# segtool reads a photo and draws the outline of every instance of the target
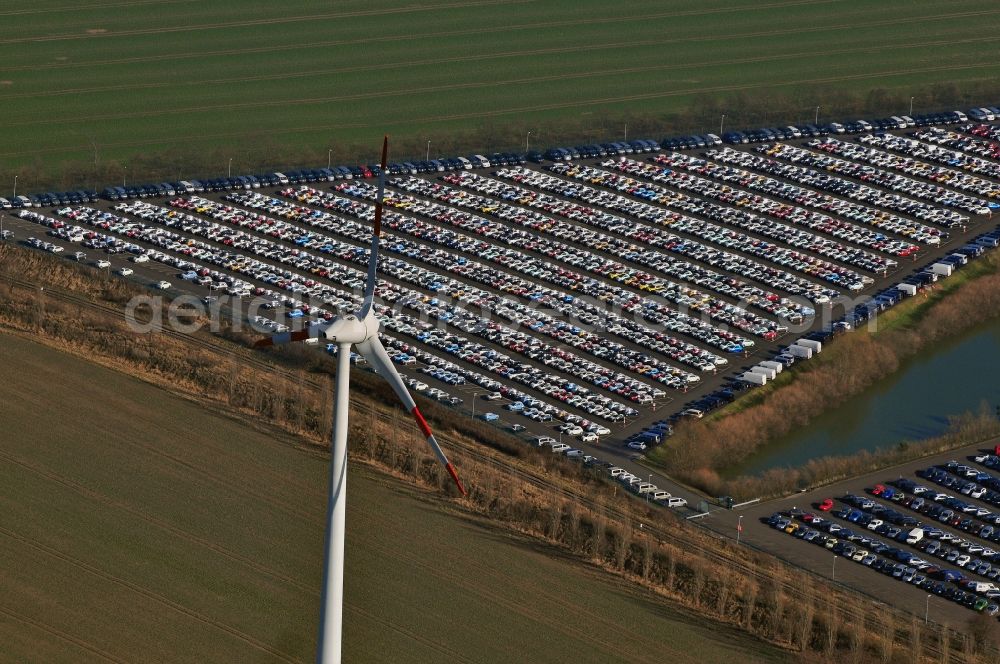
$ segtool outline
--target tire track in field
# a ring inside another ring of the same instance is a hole
[[[700,65],[665,65],[661,66],[637,67],[538,76],[485,82],[465,82],[413,88],[405,90],[377,91],[323,97],[245,102],[119,113],[109,113],[77,118],[45,119],[0,124],[4,128],[76,124],[97,121],[117,121],[224,111],[242,111],[281,107],[303,106],[395,97],[407,97],[411,95],[540,83],[565,80],[638,73],[649,70],[675,70],[695,67]],[[676,90],[567,101],[488,111],[435,116],[428,118],[407,118],[407,123],[420,122],[436,122],[507,115],[514,113],[544,111],[621,102],[651,100],[697,93],[735,91],[760,88],[759,83],[733,85],[705,86]],[[837,82],[997,66],[983,63],[943,65],[879,72],[871,72],[778,82],[770,84],[773,88],[795,85]],[[756,62],[751,58],[728,60],[729,64]],[[348,126],[372,126],[362,123],[352,123]],[[267,133],[281,133],[280,128]]]
[[[297,517],[308,523],[322,522],[325,517],[326,509],[326,494],[321,492],[314,492],[314,496],[325,501],[322,505],[316,504],[317,510],[311,513],[301,509],[299,504],[282,500],[272,495],[261,493],[249,488],[225,479],[220,475],[210,472],[178,455],[170,454],[154,446],[130,441],[126,441],[129,445],[161,458],[205,480],[214,486],[226,489],[233,493],[255,499],[268,506]],[[221,454],[225,454],[224,450],[213,449],[217,457]],[[277,475],[278,480],[284,480],[285,476]],[[259,475],[255,475],[256,482],[262,479]],[[267,472],[268,468],[254,469]]]
[[[254,54],[317,49],[340,46],[352,46],[488,34],[497,34],[535,29],[569,27],[594,20],[588,19],[577,20],[445,31],[429,32],[418,35],[412,34],[370,37],[346,40],[334,40],[273,46],[265,46],[231,49],[224,49],[98,60],[85,62],[62,62],[6,67],[0,67],[0,72],[35,71],[50,69],[76,68],[169,61],[196,58],[201,59],[229,55],[244,56]],[[821,26],[788,28],[740,33],[727,33],[627,42],[623,44],[605,44],[606,48],[641,45],[655,45],[711,42],[763,37],[767,38],[842,30],[857,30],[859,26],[853,23],[825,24]],[[984,10],[980,11],[933,15],[925,17],[895,18],[867,23],[864,28],[888,27],[912,23],[997,14],[1000,10]],[[585,45],[521,51],[525,55],[552,53],[570,53],[589,50]],[[639,20],[646,21],[669,16],[652,14],[644,17],[612,18],[607,22],[617,22]],[[450,58],[441,58],[440,63],[452,62]]]
[[[433,536],[423,539],[423,551],[432,551],[438,555],[419,556],[401,547],[385,545],[368,531],[358,530],[353,535],[352,541],[366,540],[366,549],[380,552],[391,559],[401,561],[409,567],[420,569],[421,575],[439,579],[463,590],[466,595],[480,597],[492,604],[518,614],[534,622],[544,622],[550,615],[493,591],[475,580],[497,574],[488,566],[469,560],[469,567],[483,574],[474,576],[453,571],[448,566],[431,564],[428,560],[447,560],[446,554],[451,553]],[[583,607],[546,590],[541,586],[532,586],[532,593],[546,598],[552,603],[569,612],[589,618],[588,627],[597,624],[602,624],[610,635],[622,629],[621,625],[590,611],[583,611]],[[550,628],[560,631],[570,638],[588,642],[594,646],[604,648],[613,654],[616,646],[584,630],[573,627],[571,623],[558,623]],[[639,633],[635,638],[646,641],[645,647],[652,648],[663,645],[653,639],[645,638]],[[657,658],[633,660],[650,664],[658,664],[662,659]],[[675,656],[671,661],[681,661]]]
[[[186,542],[206,548],[228,559],[246,566],[255,571],[287,584],[311,596],[320,596],[316,588],[286,575],[252,559],[206,539],[188,532],[162,519],[152,516],[133,506],[77,482],[57,473],[33,465],[6,452],[0,451],[0,459],[21,467],[38,476],[60,485],[88,499],[103,505],[123,511],[165,531]]]
[[[513,51],[493,54],[475,54],[464,56],[384,63],[374,63],[328,69],[185,81],[98,86],[9,94],[4,99],[28,99],[111,92],[182,88],[294,79],[354,73],[472,62],[479,62],[541,55],[572,54],[632,47],[662,45],[656,40]],[[947,39],[903,44],[867,45],[850,48],[820,50],[752,57],[745,57],[678,64],[662,64],[583,72],[534,78],[527,80],[499,81],[494,84],[499,85],[628,73],[657,72],[751,63],[755,64],[805,58],[828,57],[863,53],[870,54],[938,46],[954,46],[958,44],[982,44],[1000,41],[1000,35],[956,40]]]
[[[548,591],[543,586],[531,585],[532,596],[543,597],[553,604],[572,614],[587,620],[587,625],[601,625],[611,634],[621,630],[622,625],[611,620],[605,616],[587,609],[586,605],[576,604],[556,593]],[[643,633],[637,633],[629,637],[635,646],[653,650],[663,645],[657,640]],[[437,554],[429,558],[444,561],[449,550],[443,547],[435,537],[429,537],[424,542],[423,550],[432,550]],[[498,573],[495,569],[471,560],[468,565],[480,575],[474,578],[487,578]],[[433,571],[439,569],[426,561],[428,557],[417,558],[410,556],[405,558],[411,564]],[[446,577],[453,582],[466,580],[467,574],[447,574],[447,570],[442,570],[441,577]],[[578,560],[572,560],[569,564],[579,564],[588,572],[600,576],[606,572],[599,569],[592,569]],[[537,612],[525,615],[533,620],[543,620],[546,614]],[[626,584],[623,579],[615,578],[615,582],[621,582],[629,593],[634,593],[636,589]],[[374,543],[368,546],[374,549],[379,549],[386,553],[392,553],[395,549],[380,547]],[[355,538],[367,536],[362,530],[360,535],[355,533]],[[682,610],[677,611],[682,614]]]
[[[220,630],[246,643],[256,649],[270,654],[283,661],[295,663],[301,661],[237,629],[183,605],[155,591],[100,569],[80,559],[51,547],[34,539],[9,530],[0,525],[0,534],[73,567],[87,572],[96,577],[113,583],[155,602],[163,605],[183,615]]]
[[[345,600],[344,605],[347,609],[400,634],[414,641],[448,657],[450,662],[460,662],[470,664],[475,664],[474,660],[470,660],[461,653],[452,649],[445,645],[428,637],[408,629],[387,619],[381,618],[353,603]]]
[[[95,645],[89,642],[65,632],[54,626],[29,617],[16,611],[11,608],[0,605],[0,614],[4,615],[23,624],[35,628],[76,646],[107,661],[119,664],[127,664],[126,660],[119,659]]]
[[[129,8],[152,5],[197,4],[201,0],[129,0],[124,2],[97,3],[86,5],[72,5],[53,8],[36,8],[0,11],[0,17],[21,16],[56,13],[63,14],[69,12],[84,11],[102,9]]]
[[[0,39],[0,45],[6,45],[109,38],[110,37],[160,35],[164,34],[208,31],[224,29],[266,26],[373,16],[385,16],[399,14],[408,14],[471,8],[486,6],[501,6],[534,3],[538,0],[471,0],[465,2],[380,9],[358,10],[347,12],[335,12],[320,14],[252,19],[224,22],[152,28],[145,28],[97,33],[72,33],[44,36],[34,36]],[[830,3],[836,0],[822,0]]]

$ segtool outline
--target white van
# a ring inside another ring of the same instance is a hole
[[[564,452],[572,448],[565,443],[561,443],[555,442],[551,447],[551,451],[554,453]]]
[[[671,493],[661,490],[657,490],[652,493],[652,500],[660,502],[665,501],[671,498]]]

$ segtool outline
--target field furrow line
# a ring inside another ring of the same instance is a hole
[[[59,474],[33,465],[5,452],[0,452],[0,459],[19,466],[38,476],[63,486],[84,497],[109,507],[123,511],[163,530],[182,540],[208,549],[228,559],[294,587],[312,596],[319,596],[316,588],[268,567],[254,560],[204,538],[188,532],[164,520],[146,513],[138,508],[106,495]]]
[[[0,526],[0,534],[23,544],[60,561],[104,580],[108,581],[165,606],[183,615],[213,627],[234,637],[261,651],[266,652],[283,661],[295,663],[301,661],[237,629],[183,605],[152,590],[100,569],[68,554],[60,551],[33,539],[14,532]]]
[[[104,660],[118,664],[128,664],[126,660],[119,659],[96,645],[66,632],[54,626],[32,618],[9,607],[0,605],[0,614],[5,615],[9,618],[52,635],[61,640],[71,643],[88,652],[99,657]]]

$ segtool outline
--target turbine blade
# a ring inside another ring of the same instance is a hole
[[[409,392],[401,377],[395,368],[384,347],[378,337],[374,337],[357,346],[358,350],[377,371],[391,386],[403,404],[405,408],[414,418],[418,427],[425,437],[439,461],[446,469],[463,496],[467,495],[454,467],[449,461],[435,438],[429,426]]]
[[[254,343],[254,347],[258,348],[274,346],[294,342],[303,341],[313,336],[311,328],[292,332],[281,333],[268,337],[260,339]]]
[[[357,314],[359,318],[365,318],[372,308],[377,278],[376,274],[380,242],[387,163],[388,143],[388,136],[385,134],[382,148],[380,169],[375,209],[375,215],[370,252],[370,257],[362,307]]]

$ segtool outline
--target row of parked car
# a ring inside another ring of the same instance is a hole
[[[969,218],[956,212],[887,192],[875,187],[870,187],[814,169],[781,162],[763,155],[726,148],[706,152],[706,159],[762,173],[799,184],[814,190],[825,191],[840,197],[856,201],[865,206],[865,218],[871,218],[871,210],[881,208],[892,215],[891,221],[898,223],[902,222],[901,214],[949,228],[967,224]],[[924,235],[928,232],[921,228],[922,234],[913,238],[925,242],[930,242]],[[929,234],[935,238],[944,235],[939,232]],[[771,149],[774,145],[766,145],[763,149]]]
[[[857,143],[826,141],[814,147],[830,153],[847,156],[853,159],[904,173],[911,177],[925,179],[952,189],[977,195],[985,199],[987,212],[1000,205],[993,200],[1000,197],[1000,186],[977,175],[995,176],[1000,170],[997,165],[971,155],[961,155],[949,150],[908,137],[881,133],[860,136]]]
[[[268,265],[244,258],[238,266],[235,262],[240,256],[225,252],[219,252],[208,244],[187,240],[176,234],[148,228],[108,213],[75,209],[65,211],[75,219],[96,219],[96,223],[109,226],[132,237],[141,237],[158,246],[251,275],[254,279],[274,284],[297,295],[308,295],[321,301],[337,305],[340,310],[356,307],[357,295],[340,292],[330,289],[318,289],[316,283],[289,272],[276,271]],[[176,213],[144,203],[134,202],[125,205],[134,206],[128,209],[147,219],[156,218],[192,232],[197,231],[216,242],[229,240],[234,247],[246,248],[246,237],[224,233],[224,229],[195,218],[177,218]],[[528,398],[525,394],[503,385],[500,380],[489,378],[412,348],[408,343],[386,336],[387,346],[400,352],[394,356],[406,359],[408,350],[428,364],[454,372],[462,372],[465,378],[489,389],[502,388],[510,398]],[[385,328],[417,336],[434,327],[426,323],[421,330],[419,318],[399,313],[380,305]],[[220,281],[226,280],[234,290],[239,285],[227,275],[203,268],[184,260],[175,260],[156,251],[154,258],[196,274],[208,275]],[[294,312],[306,307],[311,315],[326,318],[332,317],[333,312],[305,304],[300,300],[281,296],[281,303]],[[254,294],[278,302],[279,292],[258,288]],[[386,287],[382,297],[391,300],[401,297],[401,290]],[[544,409],[555,415],[565,414],[564,410],[544,403]],[[503,358],[494,351],[484,348],[482,352],[495,354],[489,359],[495,363]],[[275,257],[294,258],[292,254],[286,253]],[[256,245],[259,251],[263,245]]]
[[[764,519],[764,523],[796,538],[825,548],[840,556],[881,573],[972,609],[993,616],[1000,614],[1000,593],[994,584],[970,580],[963,572],[938,567],[901,548],[887,544],[864,531],[858,532],[817,515],[794,509],[788,512],[777,512]]]
[[[573,224],[526,211],[507,202],[526,190],[474,174],[446,176],[445,182],[473,189],[476,193],[421,181],[393,182],[409,192],[424,195],[460,208],[482,211],[523,228],[514,231],[471,213],[461,218],[462,227],[541,254],[572,266],[557,272],[562,281],[571,280],[573,290],[603,301],[612,301],[628,296],[627,291],[610,287],[602,281],[594,281],[589,272],[640,291],[655,294],[660,298],[639,298],[648,313],[655,313],[675,322],[678,331],[692,326],[724,341],[716,346],[733,353],[754,344],[751,340],[707,323],[686,311],[705,314],[741,330],[763,336],[774,329],[777,324],[692,287],[683,285],[622,264],[592,251],[592,245],[625,260],[634,259],[637,246],[612,238],[594,245],[585,241]],[[412,197],[392,196],[388,204],[454,225],[456,221],[447,206],[424,202]],[[543,264],[522,253],[521,258],[525,264],[538,264],[537,277],[547,270]],[[664,305],[661,298],[679,305],[679,311]],[[576,240],[574,244],[549,239],[549,236]],[[497,195],[499,199],[478,195],[479,192]],[[374,195],[370,188],[363,195]]]
[[[415,212],[437,221],[472,231],[495,242],[491,243],[466,236],[441,231],[408,215],[386,213],[383,223],[388,226],[469,254],[495,265],[487,266],[460,256],[451,258],[460,265],[449,269],[492,287],[519,296],[562,314],[562,321],[551,321],[553,325],[566,326],[568,321],[578,321],[592,328],[602,329],[669,356],[673,360],[707,371],[726,364],[725,359],[666,333],[667,330],[697,337],[710,344],[733,353],[753,344],[751,340],[714,327],[683,312],[670,309],[660,302],[638,296],[569,268],[554,269],[551,264],[523,252],[520,248],[533,249],[553,258],[578,257],[575,263],[599,272],[606,263],[589,252],[558,244],[528,233],[492,224],[483,219],[461,213],[449,213],[446,207],[390,193],[385,204]],[[606,358],[626,353],[626,363],[651,362],[654,375],[669,374],[657,379],[679,388],[698,380],[693,374],[679,374],[667,365],[661,367],[656,360],[634,356],[623,346],[616,344],[609,350],[598,350],[594,353]],[[303,192],[302,200],[315,200],[315,204],[356,216],[370,214],[370,206],[313,191]],[[653,329],[640,320],[621,315],[611,308],[599,306],[601,301],[616,306],[628,312],[644,306],[647,320],[659,315],[662,330]],[[599,343],[601,336],[573,324],[569,336],[560,333],[561,340],[572,345],[576,342]],[[370,200],[377,194],[372,186],[338,186],[339,191]],[[393,184],[435,196],[435,192],[422,191],[425,181],[415,179]],[[532,307],[532,314],[550,322],[542,307]],[[531,279],[513,279],[510,271],[520,273]],[[537,282],[545,282],[557,288],[543,287]],[[519,248],[498,248],[497,243]]]
[[[870,122],[863,120],[840,123],[814,124],[726,132],[720,137],[714,134],[667,137],[658,142],[648,139],[550,148],[544,151],[528,150],[523,153],[507,152],[396,162],[387,165],[387,173],[393,175],[428,173],[514,165],[547,160],[556,162],[654,152],[659,150],[698,149],[729,143],[767,142],[846,133],[861,133],[881,129],[891,130],[968,122],[970,117],[974,120],[992,122],[996,117],[992,107],[978,107],[968,110],[968,115],[959,111],[875,119]],[[113,201],[153,197],[166,197],[186,193],[221,191],[377,177],[381,169],[378,164],[299,169],[262,173],[171,182],[147,183],[107,187],[101,193],[84,189],[62,192],[51,192],[0,198],[0,208],[22,208],[75,205],[96,201],[100,197]]]
[[[850,248],[840,243],[790,225],[759,217],[748,210],[764,200],[757,196],[734,197],[729,187],[684,173],[630,160],[603,162],[600,169],[581,165],[561,174],[622,192],[631,196],[700,216],[795,248],[791,249],[769,243],[762,247],[763,255],[772,262],[798,270],[829,282],[862,288],[864,284],[862,276],[842,263],[876,272],[883,272],[895,265],[894,261],[856,247]],[[603,169],[612,169],[647,179],[653,183],[620,175]],[[825,261],[797,250],[806,250],[839,262]],[[746,241],[747,235],[733,235]],[[692,197],[676,190],[697,194]],[[559,172],[559,165],[552,167],[553,172]],[[717,203],[710,199],[722,200],[726,205]]]
[[[917,166],[912,161],[854,143],[832,139],[810,141],[806,145],[816,152],[784,144],[762,145],[757,149],[767,156],[852,178],[921,200],[979,215],[989,214],[991,207],[987,200],[953,191],[960,183],[950,183],[948,189],[936,184],[919,181],[913,178],[927,172],[926,165]],[[975,192],[981,196],[986,196],[997,187],[982,180],[983,189]],[[964,189],[968,190],[972,185],[966,181]],[[939,170],[937,178],[943,177]],[[905,176],[892,171],[903,172]]]
[[[841,294],[838,290],[818,284],[782,268],[786,266],[794,270],[804,270],[808,267],[797,259],[790,250],[781,250],[781,256],[773,255],[776,246],[750,237],[734,230],[690,216],[620,196],[608,197],[606,192],[589,187],[564,187],[559,179],[522,171],[500,171],[497,176],[511,178],[531,179],[532,185],[568,198],[584,201],[589,206],[579,206],[585,215],[599,215],[596,205],[630,216],[636,209],[647,213],[639,217],[651,223],[647,231],[649,242],[658,248],[697,259],[760,282],[778,286],[784,291],[822,303]],[[610,162],[607,166],[628,172],[629,164],[638,163],[627,160]],[[721,250],[698,240],[702,240],[727,249]],[[635,197],[649,199],[650,195],[636,193]],[[677,236],[674,231],[685,233],[688,237]],[[766,263],[774,263],[783,267],[775,267]]]
[[[962,133],[937,127],[933,127],[911,134],[915,138],[945,150],[945,158],[953,157],[949,164],[977,173],[994,177],[996,172],[996,162],[1000,157],[1000,145],[997,141],[997,136],[1000,136],[1000,129],[992,125],[970,125],[963,128]]]
[[[334,255],[343,260],[361,264],[367,258],[364,249],[323,234],[308,231],[289,222],[282,222],[257,213],[198,198],[172,200],[174,207],[193,210],[230,224],[296,244],[301,241],[302,250],[295,250],[297,262],[302,269],[318,270],[315,274],[330,279],[332,266],[311,253]],[[545,344],[525,334],[493,325],[459,307],[444,311],[432,298],[403,288],[405,296],[398,301],[407,307],[452,326],[488,339],[501,346],[530,357],[550,356],[552,352]],[[536,375],[539,370],[523,363],[513,363],[507,373],[509,377],[538,385],[538,389],[558,398],[564,396],[567,403],[600,413],[608,411],[632,415],[633,411],[613,401],[605,402],[596,395],[569,395],[552,380]],[[571,355],[572,366],[565,367],[582,378],[589,372],[602,372],[610,375],[608,388],[631,396],[638,383]],[[370,233],[367,226],[351,221],[315,216],[312,225],[352,239],[360,239]],[[448,280],[402,261],[384,263],[383,270],[396,278],[424,283],[431,279]],[[501,362],[496,356],[472,357],[478,354],[463,348],[467,343],[464,337],[453,334],[444,347],[451,353],[463,355],[466,361],[489,365]],[[253,208],[267,205],[274,209],[292,209],[291,205],[283,201],[248,192],[244,194],[231,194],[226,198]],[[267,246],[269,241],[255,240],[256,247]],[[466,287],[468,298],[476,293]]]
[[[578,216],[575,220],[588,226],[582,227],[565,220],[562,215],[552,217],[536,210],[517,207],[513,203],[535,202],[538,197],[524,188],[502,184],[487,178],[481,188],[479,176],[461,177],[449,175],[443,181],[458,186],[466,186],[474,192],[420,179],[394,180],[391,184],[408,192],[463,208],[459,213],[444,205],[428,209],[423,201],[402,199],[393,193],[387,198],[387,204],[402,207],[497,241],[522,242],[546,255],[560,255],[573,266],[589,268],[607,278],[627,284],[632,280],[639,290],[654,293],[671,292],[683,288],[665,280],[656,281],[639,270],[625,266],[629,262],[655,269],[668,276],[681,279],[702,289],[730,297],[792,322],[799,322],[813,311],[800,303],[727,274],[651,248],[660,236],[658,229],[611,215],[596,217]],[[728,320],[737,328],[752,332],[753,324],[778,325],[763,318],[753,318],[738,306],[733,309],[748,320]],[[585,283],[571,287],[612,303],[625,294],[623,289],[594,295],[585,291],[594,286]],[[513,231],[465,210],[480,211],[521,227],[524,231]],[[610,264],[592,256],[598,251],[615,257],[620,260]],[[495,191],[496,198],[478,195],[491,190]],[[522,179],[514,173],[510,179],[520,184]]]
[[[897,256],[908,256],[916,251],[915,241],[925,244],[938,244],[941,240],[942,230],[858,203],[838,198],[804,187],[727,164],[717,163],[694,157],[676,154],[659,156],[655,161],[657,165],[700,175],[784,201],[794,206],[795,210],[818,211],[816,221],[825,224],[831,215],[846,223],[851,223],[848,237],[851,241]],[[912,242],[901,241],[892,237],[889,233],[904,237]]]
[[[562,349],[544,347],[523,332],[516,332],[492,320],[488,321],[456,303],[433,302],[432,306],[444,310],[445,321],[467,332],[498,342],[532,358],[560,364],[561,369],[643,404],[662,395],[662,391],[644,385],[625,376],[619,375]],[[529,310],[528,306],[510,299],[466,286],[458,304],[475,306],[478,310],[502,313],[504,319],[511,320],[561,341],[569,340],[557,321],[545,314]],[[455,254],[439,250],[432,252],[428,247],[387,236],[385,246],[390,251],[395,251],[454,272]],[[222,210],[218,216],[258,229],[265,223],[267,234],[297,235],[303,232],[301,228],[288,223],[260,217],[251,218],[241,215],[236,220],[228,210]],[[447,280],[430,272],[401,262],[385,265],[384,270],[403,280],[425,285],[434,280],[442,284]],[[232,194],[229,199],[256,209],[266,208],[273,213],[287,212],[294,207],[290,203],[253,194]],[[310,215],[307,223],[343,234],[348,230],[360,233],[366,227],[350,220],[339,220],[323,212],[323,216]],[[478,282],[488,280],[491,272],[486,266],[465,261],[461,267],[470,269]],[[315,243],[321,252],[325,246],[334,246],[329,236],[312,235],[308,243]],[[211,215],[213,206],[197,201],[195,208]],[[592,335],[591,347],[584,350],[594,351],[593,344],[607,344],[598,335]],[[612,360],[617,356],[609,350],[598,354]],[[302,198],[312,198],[314,190],[303,189]],[[506,336],[515,337],[513,347],[502,340]],[[394,229],[394,219],[387,217],[383,223]],[[543,315],[550,324],[533,325]],[[441,319],[441,311],[428,311],[429,314]],[[587,333],[583,330],[577,330],[574,339]]]
[[[675,159],[685,159],[678,153],[657,156],[653,163],[643,164],[634,161],[601,164],[609,169],[647,178],[655,182],[695,192],[700,197],[725,204],[711,204],[705,208],[714,219],[734,218],[734,224],[772,237],[777,240],[815,252],[874,273],[884,273],[896,267],[897,261],[884,257],[881,253],[904,257],[918,248],[910,243],[890,238],[881,233],[813,211],[771,199],[745,189],[736,188],[726,182],[706,178],[681,168],[672,168]],[[615,187],[645,188],[645,183],[629,176],[617,176],[626,178]],[[800,231],[794,227],[804,228],[837,238],[837,242],[811,232]],[[586,170],[580,169],[580,176],[585,176]]]

